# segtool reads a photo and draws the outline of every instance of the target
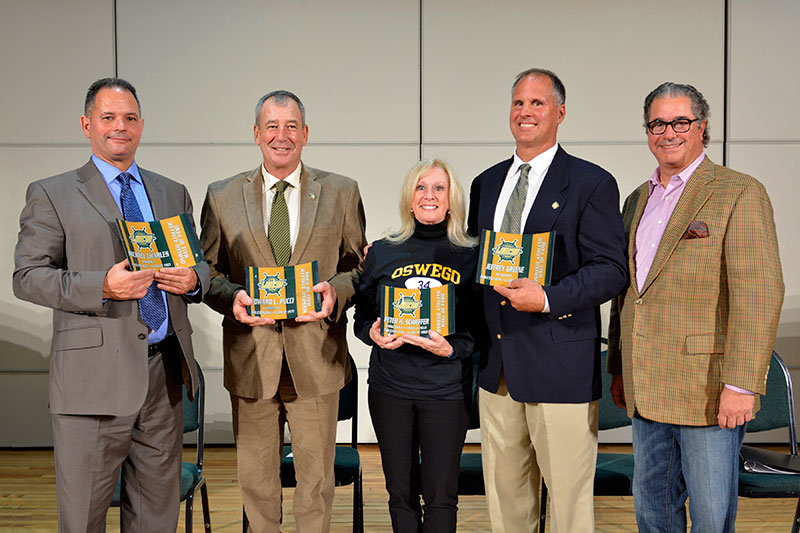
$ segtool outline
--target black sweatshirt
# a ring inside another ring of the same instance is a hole
[[[417,224],[414,235],[403,243],[394,244],[383,239],[375,242],[368,251],[356,296],[354,330],[357,337],[372,347],[368,384],[377,391],[395,397],[419,400],[457,400],[471,397],[473,338],[469,331],[473,314],[480,313],[475,282],[478,254],[478,247],[466,248],[451,244],[447,236],[447,221],[433,225]],[[441,357],[413,345],[405,344],[394,350],[385,350],[378,347],[369,336],[370,327],[380,315],[380,290],[383,285],[411,288],[433,287],[437,283],[455,283],[455,333],[446,337],[455,352],[449,357]]]

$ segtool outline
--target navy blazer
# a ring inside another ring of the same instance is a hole
[[[524,233],[556,232],[550,286],[544,287],[550,306],[550,313],[518,312],[488,285],[483,287],[483,305],[489,339],[480,363],[478,384],[487,391],[497,392],[502,370],[510,396],[518,402],[579,403],[596,400],[601,396],[600,355],[601,320],[598,306],[619,294],[627,284],[626,242],[619,207],[619,193],[616,181],[611,174],[593,163],[571,156],[559,147],[524,225]],[[468,229],[473,236],[492,228],[497,200],[513,159],[508,159],[486,170],[474,179],[471,187]]]

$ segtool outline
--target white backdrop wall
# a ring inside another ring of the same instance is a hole
[[[631,0],[545,2],[500,0],[489,3],[472,0],[301,0],[289,3],[260,0],[115,0],[0,0],[0,71],[4,72],[0,105],[0,222],[6,230],[0,234],[0,305],[0,447],[47,446],[53,444],[46,401],[51,311],[16,300],[11,291],[13,249],[27,183],[83,164],[91,153],[78,125],[87,86],[97,78],[116,75],[130,80],[138,89],[146,125],[137,162],[187,184],[194,201],[197,220],[208,183],[259,165],[261,155],[252,140],[253,106],[262,94],[281,87],[296,92],[307,106],[310,135],[303,161],[357,178],[364,200],[370,241],[397,223],[397,192],[404,173],[419,157],[445,157],[455,168],[465,188],[478,172],[513,153],[513,140],[507,128],[510,85],[517,72],[534,65],[557,71],[567,87],[567,116],[559,135],[566,150],[602,165],[616,176],[623,198],[652,172],[655,163],[647,148],[640,112],[644,95],[664,80],[692,83],[706,95],[712,109],[710,158],[759,177],[767,186],[774,204],[786,285],[786,298],[776,347],[793,368],[800,368],[800,262],[797,162],[800,158],[800,112],[795,102],[800,81],[797,28],[800,23],[800,4],[794,0],[744,0],[674,1],[667,5]],[[203,306],[191,306],[197,356],[207,375],[207,442],[231,443],[230,404],[223,388],[220,316]],[[359,370],[361,397],[359,438],[363,442],[375,441],[365,402],[368,348],[351,336],[351,349]],[[626,441],[630,434],[620,431],[600,435],[604,441]],[[763,436],[761,440],[784,440],[781,434]]]

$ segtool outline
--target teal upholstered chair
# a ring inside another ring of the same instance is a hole
[[[196,432],[197,451],[195,462],[183,462],[181,469],[180,501],[185,501],[185,529],[187,533],[192,533],[193,504],[196,489],[200,489],[204,520],[204,531],[211,533],[210,514],[206,481],[202,475],[203,465],[204,435],[204,412],[205,386],[203,373],[201,367],[196,362],[199,381],[199,388],[193,402],[189,400],[185,386],[182,386],[184,423],[183,434]],[[117,508],[120,504],[121,478],[119,479],[111,504]]]
[[[773,351],[767,382],[766,395],[761,397],[761,407],[754,420],[748,423],[747,432],[757,432],[781,428],[788,428],[788,443],[790,450],[789,456],[797,457],[798,453],[797,448],[792,381],[788,370],[779,355]],[[739,482],[739,493],[740,497],[761,498],[800,498],[800,475],[764,474],[749,472],[744,468],[744,464],[740,461]],[[800,531],[800,499],[797,506],[791,531],[795,533]],[[742,455],[747,457],[749,446],[743,446]]]
[[[338,421],[351,420],[351,443],[347,445],[337,445],[334,466],[335,486],[342,486],[353,485],[353,532],[358,533],[363,533],[363,497],[362,474],[357,436],[358,406],[358,385],[357,366],[350,355],[351,372],[352,376],[351,381],[340,390],[338,414]],[[296,487],[295,471],[291,451],[291,444],[284,447],[281,463],[281,487]],[[247,533],[248,521],[246,515],[243,510],[243,531]]]

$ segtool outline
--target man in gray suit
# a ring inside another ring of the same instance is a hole
[[[182,381],[193,395],[197,381],[186,303],[200,302],[209,285],[208,265],[203,263],[192,268],[129,271],[122,238],[115,219],[150,221],[192,212],[192,203],[185,186],[138,167],[134,159],[144,126],[136,89],[123,79],[109,78],[96,81],[87,92],[81,126],[93,149],[90,161],[80,168],[29,184],[15,251],[14,292],[17,297],[53,309],[53,334],[50,362],[49,403],[52,416],[60,531],[104,531],[107,512],[122,468],[122,530],[154,532],[175,531],[178,519],[182,433]]]
[[[254,169],[209,185],[202,213],[202,249],[211,269],[211,287],[204,302],[223,315],[224,384],[231,397],[239,479],[244,507],[253,531],[279,532],[281,516],[281,489],[280,470],[284,422],[289,423],[297,482],[294,498],[294,511],[298,532],[322,532],[329,531],[334,488],[335,437],[339,391],[351,378],[346,339],[346,309],[351,305],[355,287],[355,275],[365,243],[365,216],[357,184],[350,178],[307,166],[300,158],[308,137],[304,106],[297,96],[287,91],[276,91],[262,96],[256,107],[254,138],[262,153],[263,161]],[[245,291],[245,267],[270,267],[300,264],[317,260],[321,282],[313,287],[322,297],[321,310],[288,321],[250,317],[245,307],[253,303]]]

